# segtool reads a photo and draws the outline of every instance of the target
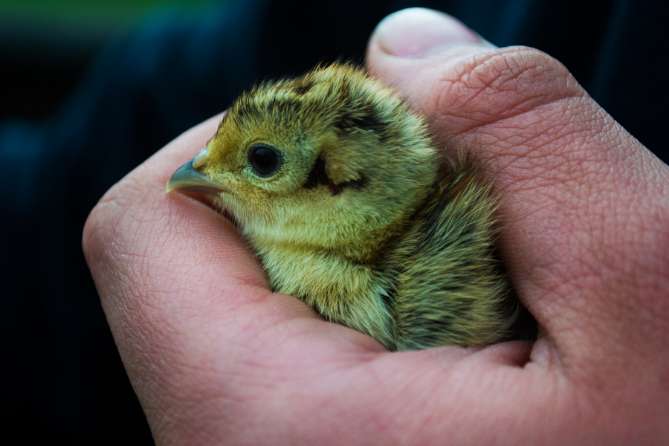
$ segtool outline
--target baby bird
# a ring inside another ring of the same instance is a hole
[[[370,335],[391,350],[421,349],[441,345],[479,346],[505,339],[518,313],[507,282],[494,255],[496,202],[488,185],[469,161],[446,162],[439,154],[428,133],[425,120],[413,111],[391,90],[351,65],[336,64],[318,68],[299,78],[262,84],[239,97],[224,116],[215,135],[198,155],[175,172],[167,185],[168,190],[208,192],[214,206],[232,217],[263,263],[273,290],[301,298],[327,320],[337,322]]]

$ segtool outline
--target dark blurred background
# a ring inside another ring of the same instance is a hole
[[[0,0],[0,53],[3,57],[2,72],[12,88],[3,89],[3,102],[0,111],[0,118],[16,117],[43,118],[52,115],[77,85],[95,56],[108,40],[117,39],[138,25],[153,12],[170,8],[183,14],[196,15],[205,11],[212,0],[101,0],[94,2],[83,0]]]
[[[2,400],[8,413],[2,420],[28,444],[43,438],[71,443],[114,444],[151,444],[151,436],[116,351],[80,250],[81,231],[86,215],[106,189],[144,159],[187,128],[224,109],[240,90],[260,79],[300,73],[319,62],[344,58],[362,62],[367,39],[377,22],[389,12],[409,6],[424,6],[452,13],[496,45],[522,44],[537,47],[562,60],[593,97],[633,134],[666,161],[669,157],[664,128],[669,96],[667,92],[669,6],[659,1],[594,0],[587,2],[452,0],[419,2],[405,1],[293,1],[63,0],[40,1],[0,0],[0,189],[2,208],[3,303],[0,324],[4,350]]]

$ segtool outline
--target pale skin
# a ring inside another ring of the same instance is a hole
[[[534,343],[510,342],[476,350],[448,347],[415,352],[388,353],[374,340],[344,327],[324,322],[296,298],[270,293],[261,267],[232,225],[206,206],[180,195],[165,195],[163,186],[176,167],[196,154],[214,132],[220,117],[212,118],[177,138],[113,187],[91,213],[84,230],[84,249],[120,353],[158,444],[422,444],[482,445],[487,444],[667,444],[669,437],[669,169],[598,106],[559,63],[539,51],[526,48],[492,48],[453,19],[423,10],[410,10],[385,20],[369,41],[368,70],[404,95],[413,107],[428,116],[432,130],[446,151],[465,150],[481,161],[501,196],[501,254],[520,298],[541,325],[540,338]],[[442,44],[426,53],[420,50],[438,41]]]

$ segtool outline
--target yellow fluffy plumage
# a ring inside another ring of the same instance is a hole
[[[203,152],[176,172],[167,187],[184,191],[196,189],[209,192],[216,207],[232,215],[262,262],[274,290],[296,296],[317,310],[323,317],[367,333],[391,349],[416,349],[448,344],[471,346],[488,344],[506,338],[517,314],[507,281],[494,257],[494,200],[488,186],[469,162],[460,160],[448,164],[439,155],[429,135],[423,118],[410,110],[391,90],[350,65],[337,64],[318,68],[300,78],[262,84],[238,98],[223,119],[217,131]]]

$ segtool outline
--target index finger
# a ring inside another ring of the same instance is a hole
[[[116,184],[100,201],[90,215],[85,227],[83,241],[85,254],[97,286],[107,318],[127,369],[141,398],[144,392],[139,386],[150,386],[155,377],[172,376],[184,367],[188,369],[224,357],[232,364],[236,349],[243,348],[254,335],[271,326],[279,326],[282,321],[300,318],[315,319],[315,315],[306,305],[291,297],[271,294],[264,273],[257,260],[230,221],[206,206],[184,196],[165,193],[165,184],[175,168],[195,154],[215,131],[219,117],[215,117],[183,134]],[[177,387],[184,382],[177,379],[165,385]],[[169,393],[164,387],[159,394]]]

